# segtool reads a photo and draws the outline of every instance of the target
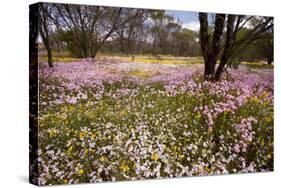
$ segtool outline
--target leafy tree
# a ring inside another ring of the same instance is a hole
[[[199,13],[200,29],[200,41],[201,49],[204,59],[204,76],[206,80],[219,81],[223,72],[233,61],[242,51],[252,43],[257,40],[266,37],[269,30],[273,28],[273,17],[256,17],[252,16],[217,14],[215,16],[215,26],[212,35],[209,33],[208,18],[208,13]],[[252,29],[239,38],[237,37],[239,32],[246,24],[251,23],[249,21],[255,22]],[[220,61],[216,70],[216,64],[219,59]]]
[[[149,11],[145,10],[138,10],[138,15],[133,19],[131,19],[127,22],[121,27],[120,27],[114,32],[113,36],[118,43],[120,44],[120,48],[122,53],[126,53],[128,55],[134,52],[134,50],[139,42],[143,41],[145,33],[144,31],[145,29],[145,22],[147,19],[149,15]],[[132,13],[132,9],[128,9],[124,10],[129,14]]]
[[[122,27],[125,24],[130,20],[135,18],[139,14],[139,10],[135,9],[131,9],[115,8],[95,6],[81,5],[55,4],[52,4],[52,19],[54,24],[59,28],[66,32],[70,32],[73,37],[70,43],[74,44],[77,48],[78,52],[76,53],[81,57],[90,57],[94,58],[99,50],[118,28]]]
[[[272,64],[273,60],[273,29],[272,27],[264,36],[248,45],[237,57],[239,59],[250,61],[261,60],[266,60],[268,64]],[[245,33],[244,34],[251,31],[250,29],[244,28],[242,29],[241,29],[241,33]],[[238,34],[238,38],[240,38],[242,34],[239,34],[240,32]]]
[[[188,29],[185,28],[180,31],[175,33],[174,38],[172,42],[173,46],[170,48],[174,50],[173,54],[176,56],[199,56],[200,54],[200,47],[198,43],[198,36],[197,32],[192,31]]]
[[[257,41],[255,45],[256,45],[257,49],[257,54],[259,54],[263,57],[261,58],[266,58],[268,64],[271,65],[273,61],[273,53],[274,49],[273,42],[273,28],[272,28],[264,35],[266,36]]]

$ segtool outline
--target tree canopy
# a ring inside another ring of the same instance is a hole
[[[229,66],[231,66],[232,62],[250,45],[257,41],[267,40],[271,40],[268,33],[273,33],[273,17],[254,16],[250,16],[225,14],[215,14],[215,25],[214,29],[212,33],[209,32],[208,17],[208,13],[199,13],[200,27],[200,43],[205,65],[204,76],[206,80],[212,80],[216,81],[220,80],[223,71]],[[250,24],[250,29],[244,29],[246,24]],[[219,59],[219,64],[216,70],[216,64]]]
[[[129,8],[108,7],[84,5],[76,5],[49,3],[41,3],[39,9],[39,32],[48,55],[48,59],[49,67],[53,67],[52,56],[52,52],[55,49],[59,51],[65,49],[71,53],[74,57],[89,58],[95,58],[98,52],[103,52],[123,54],[129,55],[140,54],[184,56],[203,56],[204,62],[204,75],[205,79],[215,81],[220,80],[222,73],[236,61],[246,59],[246,60],[265,59],[270,65],[273,61],[273,18],[262,16],[252,16],[225,14],[212,14],[214,21],[213,23],[209,23],[208,13],[199,13],[200,30],[197,32],[183,27],[183,23],[172,15],[167,14],[165,10],[153,10]]]

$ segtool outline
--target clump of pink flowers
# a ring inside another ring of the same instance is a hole
[[[159,63],[118,62],[106,60],[100,61],[87,61],[68,63],[55,63],[53,70],[45,66],[40,66],[39,83],[40,98],[39,125],[40,129],[39,138],[39,157],[40,185],[47,185],[60,183],[69,184],[81,182],[95,182],[190,176],[269,171],[273,171],[273,70],[250,69],[243,67],[237,70],[230,70],[228,75],[218,82],[202,81],[203,65],[167,65]]]

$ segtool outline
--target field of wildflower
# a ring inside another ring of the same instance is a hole
[[[91,62],[87,60],[66,63],[57,62],[52,70],[42,62],[39,69],[39,91],[40,95],[39,106],[39,178],[40,185],[69,184],[84,182],[98,182],[193,176],[273,171],[273,68],[250,68],[245,65],[236,70],[230,70],[223,80],[215,83],[203,81],[203,64],[131,62],[127,61],[117,61],[113,59],[104,59]]]

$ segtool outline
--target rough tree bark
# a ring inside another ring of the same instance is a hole
[[[209,71],[210,69],[209,64],[208,47],[209,43],[208,26],[208,17],[207,13],[199,13],[200,29],[200,44],[202,53],[204,60],[204,75],[205,79],[210,73]]]
[[[269,30],[273,29],[273,17],[264,17],[260,19],[256,26],[241,38],[237,39],[237,35],[240,29],[244,27],[246,23],[250,21],[253,17],[253,16],[246,18],[242,15],[234,16],[236,15],[227,15],[227,28],[225,36],[225,41],[222,45],[222,37],[224,29],[224,26],[226,15],[222,14],[216,14],[214,31],[212,41],[210,40],[210,36],[208,32],[208,17],[207,13],[199,13],[200,29],[200,41],[201,49],[204,60],[205,69],[204,70],[204,79],[210,81],[219,81],[223,72],[227,69],[226,65],[231,65],[230,63],[231,59],[235,58],[240,52],[252,43],[257,40],[267,37]],[[216,62],[220,55],[220,62],[218,67],[215,71],[216,66]],[[273,62],[269,57],[268,63]]]
[[[235,15],[228,15],[227,23],[227,27],[226,40],[222,56],[220,62],[220,63],[215,74],[214,80],[216,81],[220,80],[222,74],[225,66],[227,63],[229,59],[230,54],[232,45],[233,44],[235,35],[234,34],[234,24],[236,17]]]
[[[215,26],[212,40],[210,45],[210,43],[208,31],[208,17],[207,13],[199,13],[200,27],[200,39],[201,49],[203,54],[205,67],[204,74],[204,78],[207,80],[212,80],[214,79],[215,71],[215,66],[218,58],[219,52],[220,54],[221,39],[223,32],[225,19],[226,15],[224,14],[216,14],[215,21]]]

